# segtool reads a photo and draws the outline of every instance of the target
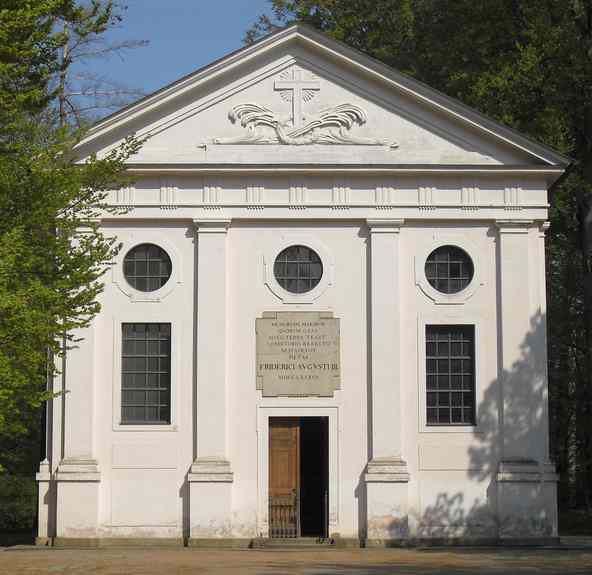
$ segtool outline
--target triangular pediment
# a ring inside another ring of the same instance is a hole
[[[131,132],[147,138],[142,150],[132,160],[133,164],[270,165],[310,164],[384,165],[564,166],[568,159],[519,135],[452,100],[350,49],[306,28],[293,26],[225,58],[98,123],[80,146],[81,155],[109,150]]]

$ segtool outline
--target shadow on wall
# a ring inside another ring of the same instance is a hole
[[[530,329],[520,345],[520,355],[509,370],[500,369],[498,378],[489,383],[476,410],[477,426],[473,434],[473,441],[468,451],[468,479],[487,486],[483,498],[475,498],[468,502],[466,493],[459,489],[439,491],[415,518],[418,537],[495,537],[499,536],[518,537],[547,537],[554,534],[553,529],[556,525],[554,489],[555,485],[544,481],[547,461],[547,411],[545,321],[544,315],[538,314],[530,319]],[[497,349],[502,350],[501,337]],[[401,529],[397,522],[393,529]],[[498,365],[503,365],[499,356]]]

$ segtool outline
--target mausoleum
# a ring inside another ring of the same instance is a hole
[[[438,92],[311,29],[294,24],[213,63],[97,123],[78,147],[80,158],[108,153],[131,133],[147,140],[128,165],[135,186],[111,191],[108,202],[123,209],[100,217],[101,230],[121,242],[122,249],[106,275],[100,312],[76,349],[70,350],[52,386],[57,395],[49,406],[47,454],[39,469],[39,541],[165,538],[197,545],[225,541],[244,546],[274,538],[309,538],[378,545],[420,540],[530,538],[533,542],[557,537],[556,473],[549,459],[546,358],[545,253],[549,190],[570,160]]]

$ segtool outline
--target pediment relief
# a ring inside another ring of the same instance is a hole
[[[332,70],[326,71],[318,61],[313,67],[295,59],[250,83],[247,78],[225,89],[222,97],[208,99],[208,106],[204,107],[198,102],[159,123],[140,155],[140,161],[231,163],[401,163],[501,164],[506,158],[497,158],[495,152],[458,129],[452,131],[429,114],[420,117],[418,110],[407,108],[406,98],[388,101],[389,93],[378,93],[355,78],[341,78]]]
[[[229,114],[229,120],[233,123],[240,123],[241,127],[245,128],[245,135],[232,138],[214,138],[211,143],[218,144],[272,144],[295,145],[328,144],[344,144],[374,146],[382,146],[389,145],[387,140],[357,137],[352,133],[352,127],[364,125],[367,121],[367,114],[363,108],[351,104],[345,103],[338,106],[320,111],[317,116],[303,126],[297,127],[282,121],[273,111],[254,103],[245,103],[233,107]],[[398,144],[394,141],[390,143],[391,148],[397,148]]]
[[[310,145],[315,144],[336,145],[389,146],[396,149],[399,143],[383,139],[363,137],[355,135],[355,127],[367,124],[367,112],[360,106],[346,102],[308,114],[305,106],[321,92],[321,84],[317,76],[296,65],[281,73],[273,83],[274,90],[278,92],[281,99],[290,104],[290,113],[285,115],[254,102],[241,103],[232,107],[228,115],[229,121],[244,128],[244,133],[238,136],[212,139],[213,144],[255,144]]]

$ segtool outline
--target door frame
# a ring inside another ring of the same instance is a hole
[[[328,515],[329,535],[339,532],[339,501],[338,438],[339,434],[338,415],[338,407],[294,406],[274,406],[272,407],[258,407],[257,414],[258,458],[258,498],[257,531],[260,536],[269,537],[269,520],[268,515],[269,493],[269,418],[274,417],[328,417],[328,468],[329,511]]]

